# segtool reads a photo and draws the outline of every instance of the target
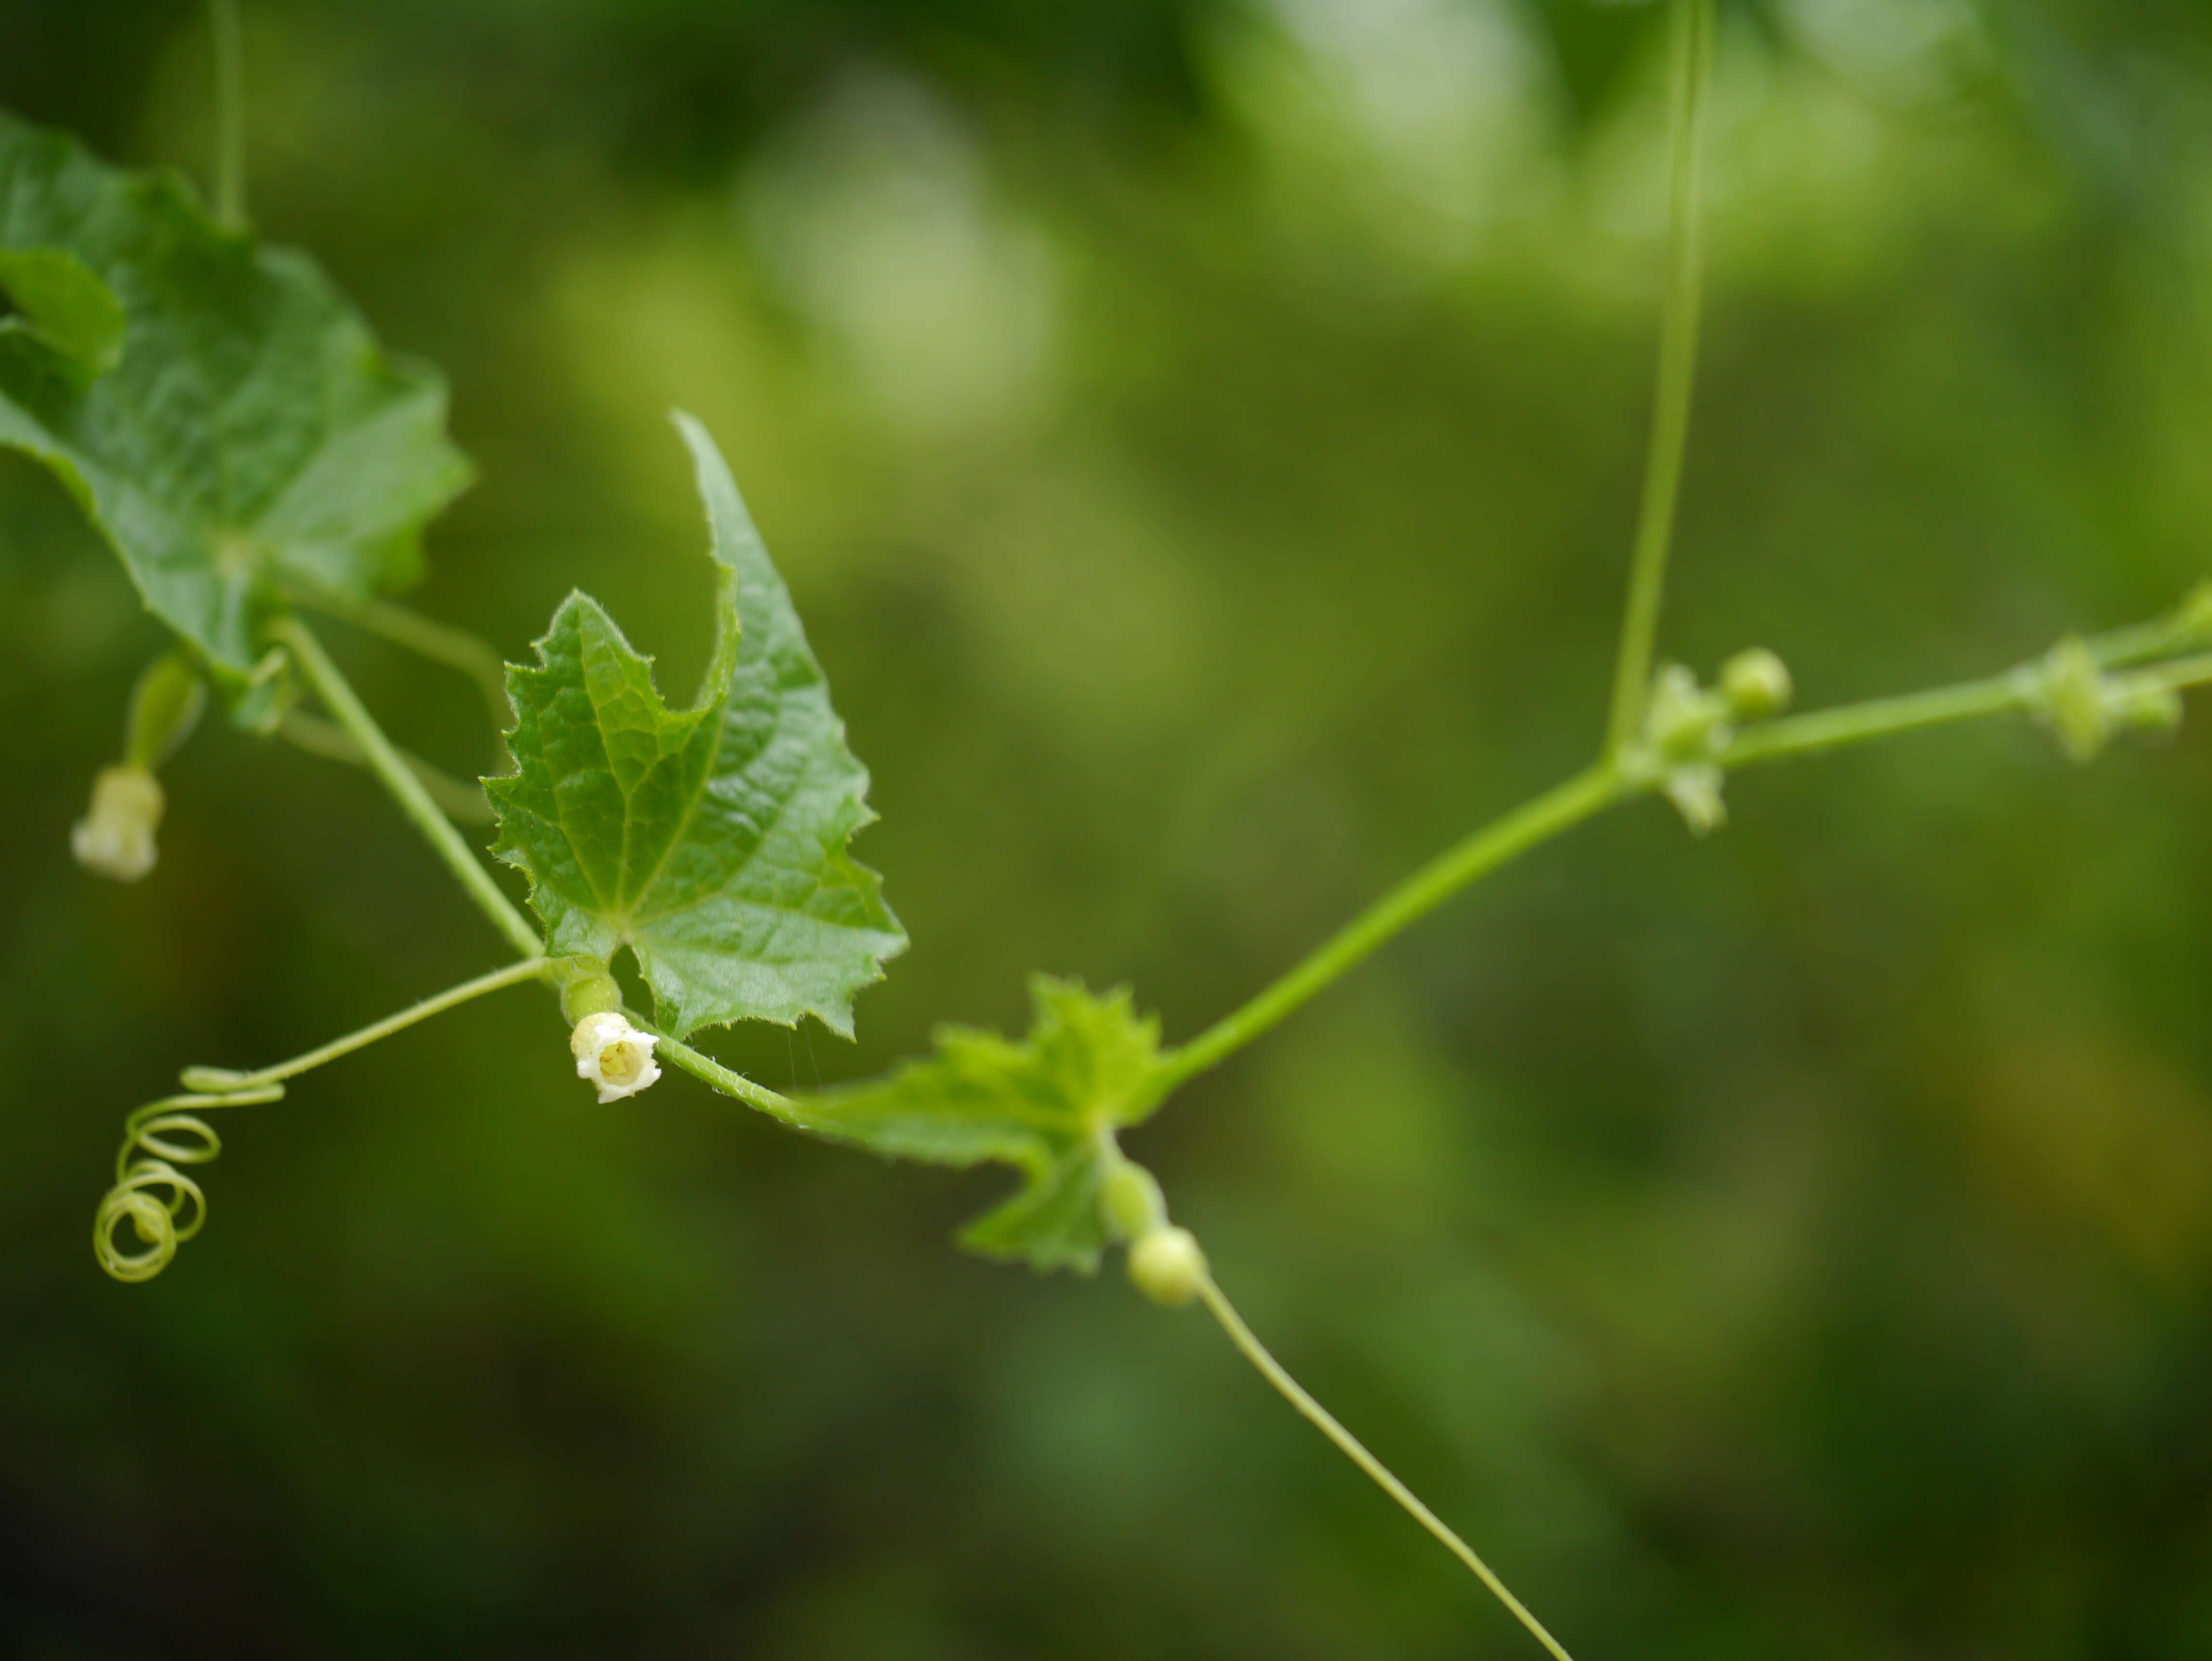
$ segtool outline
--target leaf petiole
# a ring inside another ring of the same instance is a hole
[[[367,763],[475,902],[519,952],[534,959],[542,949],[540,934],[503,892],[378,726],[313,634],[295,617],[284,617],[270,626],[270,635],[292,654],[306,679],[332,716],[361,747]]]

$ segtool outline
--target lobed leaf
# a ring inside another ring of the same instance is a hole
[[[692,453],[720,576],[714,654],[696,703],[671,710],[655,688],[650,666],[595,600],[572,593],[537,646],[538,666],[509,668],[514,775],[485,782],[501,828],[495,852],[527,873],[550,952],[606,960],[628,946],[653,990],[659,1022],[681,1038],[702,1027],[753,1019],[792,1025],[809,1013],[849,1037],[852,999],[905,944],[905,934],[881,897],[879,878],[848,856],[849,837],[874,818],[864,801],[868,776],[847,747],[823,674],[726,465],[703,428],[681,413],[675,419]]]
[[[234,697],[247,684],[260,626],[290,583],[355,600],[402,586],[418,573],[420,528],[468,482],[469,464],[446,436],[443,384],[430,372],[388,365],[366,325],[310,260],[221,229],[175,178],[109,168],[73,140],[0,111],[0,283],[17,313],[0,322],[0,445],[26,453],[54,472],[118,554],[149,607],[191,645]]]
[[[1016,1043],[995,1032],[952,1025],[936,1031],[934,1056],[907,1064],[882,1080],[805,1098],[799,1104],[805,1124],[820,1134],[892,1156],[963,1167],[992,1160],[1017,1167],[1024,1181],[1016,1194],[963,1230],[961,1244],[990,1256],[1026,1260],[1038,1269],[1094,1269],[1109,1233],[1099,1207],[1100,1185],[1115,1153],[1115,1132],[1146,1117],[1157,1103],[1151,1086],[1159,1051],[1158,1018],[1137,1015],[1128,988],[1094,995],[1080,982],[1037,976],[1030,983],[1034,1016],[1028,1037]]]

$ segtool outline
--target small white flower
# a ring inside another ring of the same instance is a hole
[[[653,1059],[654,1037],[635,1028],[620,1013],[610,1011],[586,1015],[575,1025],[571,1042],[578,1076],[597,1086],[601,1104],[628,1097],[653,1085],[660,1077],[660,1068]]]
[[[124,882],[136,882],[149,873],[157,861],[155,835],[166,803],[160,784],[146,769],[128,765],[113,765],[102,769],[95,778],[89,812],[71,828],[70,849],[80,864],[93,872]]]

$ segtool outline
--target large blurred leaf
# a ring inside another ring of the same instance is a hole
[[[420,527],[467,483],[468,464],[444,435],[445,393],[434,374],[388,366],[366,326],[310,261],[217,228],[174,179],[110,169],[71,140],[0,112],[0,281],[22,316],[0,339],[0,445],[22,450],[53,470],[118,554],[148,605],[235,688],[254,660],[256,631],[289,581],[352,599],[401,586],[418,572]]]
[[[935,1056],[908,1064],[886,1078],[811,1098],[803,1104],[810,1126],[828,1135],[897,1157],[962,1167],[994,1160],[1018,1167],[1024,1181],[1015,1196],[967,1226],[961,1243],[991,1256],[1025,1259],[1039,1269],[1093,1269],[1108,1236],[1098,1196],[1118,1128],[1140,1122],[1156,1104],[1148,1088],[1158,1053],[1158,1018],[1137,1015],[1127,987],[1098,997],[1077,983],[1039,975],[1030,982],[1034,1015],[1029,1036],[1018,1043],[994,1032],[956,1025],[938,1028]]]
[[[725,464],[702,427],[680,414],[677,420],[694,457],[721,576],[714,650],[697,703],[672,711],[653,686],[650,660],[635,651],[597,602],[572,592],[538,642],[539,668],[509,668],[516,776],[487,782],[502,829],[496,852],[526,872],[550,952],[606,958],[630,946],[654,993],[660,1022],[682,1037],[700,1027],[753,1018],[789,1025],[811,1013],[842,1035],[851,1032],[851,998],[906,941],[880,895],[880,879],[847,855],[848,838],[873,818],[865,803],[867,774],[847,747],[823,674]]]

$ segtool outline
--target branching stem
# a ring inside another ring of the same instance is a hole
[[[1282,1396],[1397,1504],[1456,1556],[1558,1661],[1572,1661],[1567,1652],[1468,1543],[1440,1518],[1297,1381],[1256,1337],[1208,1274],[1200,1283],[1200,1297],[1238,1349]]]
[[[1701,242],[1698,210],[1700,115],[1710,67],[1713,28],[1712,0],[1674,0],[1669,134],[1670,192],[1669,259],[1662,307],[1655,402],[1624,621],[1611,698],[1606,753],[1615,757],[1632,739],[1644,703],[1685,459],[1694,380],[1698,324]]]
[[[1648,792],[1650,784],[1626,778],[1609,764],[1601,764],[1552,788],[1474,832],[1379,899],[1275,983],[1192,1041],[1163,1056],[1148,1093],[1155,1100],[1243,1048],[1397,934],[1476,880],[1613,804]],[[1714,759],[1727,770],[1809,754],[1952,722],[2032,709],[2043,683],[2039,660],[1992,677],[1760,723],[1744,729]],[[2212,652],[2143,664],[2145,658],[2191,642],[2190,631],[2169,619],[2112,631],[2087,642],[2094,659],[2108,668],[2133,664],[2118,679],[2128,689],[2174,691],[2212,683]]]
[[[535,958],[540,950],[540,934],[501,890],[371,716],[313,633],[295,617],[285,617],[271,626],[272,636],[290,651],[313,691],[336,721],[360,745],[368,765],[483,912],[521,955]]]

